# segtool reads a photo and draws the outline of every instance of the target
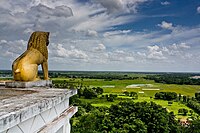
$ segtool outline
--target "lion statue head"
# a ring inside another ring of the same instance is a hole
[[[48,59],[48,51],[47,47],[49,43],[49,32],[45,32],[37,31],[32,33],[30,38],[28,42],[28,45],[27,50],[31,49],[32,48],[36,49],[37,50],[47,59]]]

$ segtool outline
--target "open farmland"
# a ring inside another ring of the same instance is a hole
[[[141,78],[136,79],[132,80],[115,80],[107,81],[103,79],[73,79],[73,80],[69,78],[54,78],[54,80],[66,81],[67,82],[81,83],[85,86],[94,87],[102,87],[104,91],[104,93],[122,93],[125,91],[132,92],[145,92],[141,94],[139,93],[139,96],[146,97],[150,97],[155,96],[153,95],[157,92],[165,91],[163,92],[176,92],[177,94],[181,93],[180,94],[193,97],[195,92],[196,92],[200,91],[200,85],[186,85],[168,84],[156,83],[152,80],[148,80]],[[126,86],[132,85],[136,85],[139,84],[144,84],[144,86],[137,86],[130,88]]]
[[[103,93],[102,95],[117,95],[117,98],[113,101],[108,101],[100,95],[96,98],[89,99],[85,99],[84,97],[79,98],[82,102],[89,103],[93,106],[98,107],[104,106],[109,107],[113,104],[117,104],[122,101],[131,100],[135,102],[144,102],[142,101],[151,102],[155,102],[155,103],[160,105],[165,108],[170,112],[173,111],[177,118],[181,119],[185,119],[191,116],[184,116],[179,114],[178,111],[179,109],[184,108],[188,110],[193,110],[189,108],[184,104],[178,101],[173,101],[172,104],[169,104],[168,101],[162,100],[154,99],[154,95],[158,92],[175,92],[175,93],[190,97],[194,97],[195,93],[200,91],[200,85],[187,85],[169,84],[157,83],[153,80],[150,80],[143,78],[145,76],[143,75],[135,79],[125,79],[121,80],[117,79],[113,79],[109,80],[105,79],[100,79],[78,78],[55,78],[54,81],[62,81],[68,83],[73,83],[78,85],[76,86],[86,86],[90,88],[97,87],[99,87],[103,89]],[[125,97],[124,92],[135,92],[138,94],[138,98],[134,100],[132,97],[126,96]]]

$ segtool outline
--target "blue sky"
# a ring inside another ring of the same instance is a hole
[[[70,70],[117,71],[157,71],[200,72],[200,0],[67,0],[61,0],[57,1],[53,0],[20,0],[16,1],[8,0],[0,0],[0,60],[0,69],[11,69],[12,62],[16,58],[26,49],[27,42],[32,31],[47,31],[51,32],[49,50],[49,70]]]

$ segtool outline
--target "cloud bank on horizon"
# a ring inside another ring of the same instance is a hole
[[[49,70],[94,70],[131,71],[193,71],[200,72],[200,1],[180,0],[112,0],[61,0],[57,1],[53,0],[20,0],[16,1],[8,0],[0,0],[0,30],[0,69],[11,69],[11,65],[14,59],[24,52],[30,35],[33,31],[47,31],[51,32],[49,50]]]

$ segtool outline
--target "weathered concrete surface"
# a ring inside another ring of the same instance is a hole
[[[8,88],[24,88],[39,87],[51,87],[52,85],[52,81],[50,80],[39,80],[37,81],[24,82],[18,81],[13,81],[5,82],[5,87]]]
[[[26,90],[17,90],[11,89],[5,88],[7,89],[1,88],[0,91],[0,100],[11,97],[18,96],[22,96],[22,95],[34,93],[36,91]]]
[[[72,95],[77,94],[77,90],[57,89],[46,89],[38,87],[39,88],[25,88],[27,89],[21,88],[12,88],[15,90],[28,90],[26,89],[33,91],[33,93],[29,94],[21,95],[8,98],[1,100],[0,101],[0,132],[2,132],[6,131],[10,128],[10,133],[12,128],[24,123],[30,120],[36,120],[40,118],[40,116],[52,116],[59,117],[55,115],[61,114],[64,110],[69,108],[69,99]],[[52,112],[54,111],[55,113],[51,115],[46,111],[51,110],[48,112]],[[45,121],[47,120],[42,120],[48,123],[52,120]],[[6,89],[11,89],[9,88],[3,88],[5,90]],[[41,123],[45,125],[45,122]],[[40,123],[36,123],[36,125],[38,124]],[[0,90],[1,91],[2,87]],[[43,125],[38,125],[41,126]]]

